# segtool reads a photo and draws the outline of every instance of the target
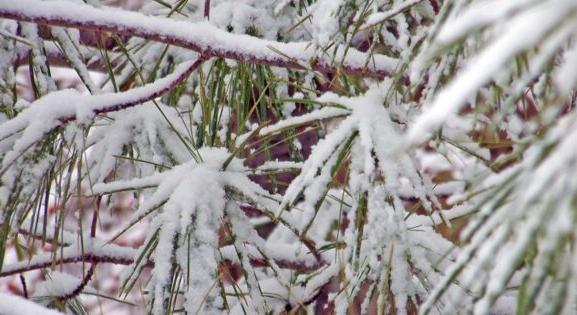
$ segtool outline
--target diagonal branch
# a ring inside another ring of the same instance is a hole
[[[5,154],[2,160],[2,169],[0,173],[4,171],[27,150],[47,133],[64,124],[73,120],[84,120],[91,119],[96,114],[106,113],[120,110],[135,106],[154,99],[166,93],[185,80],[194,70],[200,66],[205,59],[202,55],[198,60],[185,62],[177,66],[174,72],[152,83],[123,92],[92,95],[83,95],[74,89],[62,90],[51,93],[37,100],[16,117],[0,124],[0,143],[16,135],[21,134],[13,144],[11,149]]]
[[[260,39],[246,35],[232,34],[217,28],[207,22],[195,23],[145,15],[140,13],[109,8],[96,8],[89,5],[58,1],[17,0],[19,1],[0,1],[0,17],[41,24],[115,33],[124,36],[135,36],[190,49],[205,55],[233,59],[239,61],[295,69],[311,69],[325,73],[344,73],[379,78],[389,75],[397,65],[397,60],[383,55],[371,55],[341,46],[335,48],[336,58],[318,56],[315,47],[309,42],[284,43]],[[343,60],[342,66],[334,66],[332,60]]]
[[[61,90],[41,98],[32,103],[30,107],[25,110],[18,116],[0,125],[0,141],[1,141],[37,122],[37,117],[43,117],[43,124],[48,126],[48,130],[68,122],[82,117],[122,110],[154,99],[166,93],[188,78],[191,73],[200,66],[205,60],[202,56],[194,61],[184,62],[177,66],[174,72],[152,83],[123,92],[94,95],[83,95],[74,90]]]

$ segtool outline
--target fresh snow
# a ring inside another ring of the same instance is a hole
[[[18,296],[13,295],[4,293],[0,293],[0,311],[2,315],[14,315],[33,314],[56,315],[62,315],[63,313],[43,307],[31,301]]]

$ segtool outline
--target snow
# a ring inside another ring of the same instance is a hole
[[[326,47],[331,41],[334,41],[339,32],[339,22],[337,13],[343,2],[343,0],[321,0],[316,2],[314,6],[311,9],[312,12],[311,21],[314,37],[313,39],[316,44],[322,47]]]
[[[13,295],[0,292],[0,303],[1,311],[2,315],[17,315],[34,314],[57,315],[63,315],[60,312],[43,307],[31,301],[18,296]]]
[[[495,24],[511,18],[518,10],[539,2],[538,0],[516,0],[504,2],[497,0],[491,0],[489,1],[483,1],[475,3],[468,7],[464,12],[460,12],[451,20],[441,28],[437,36],[437,40],[441,43],[448,43],[453,42],[461,38],[475,30],[479,29],[487,25]]]
[[[172,170],[169,174],[165,174],[165,181],[171,181],[171,189],[158,197],[165,201],[162,211],[155,219],[160,221],[158,241],[154,254],[155,267],[153,271],[154,302],[153,313],[161,314],[166,307],[167,290],[174,273],[174,255],[179,253],[179,243],[183,243],[186,235],[190,233],[193,240],[197,244],[196,248],[182,249],[186,252],[191,251],[192,257],[186,256],[177,263],[185,270],[193,270],[190,276],[192,284],[188,290],[196,295],[187,294],[187,311],[198,310],[203,304],[203,297],[197,292],[203,292],[207,294],[212,284],[210,280],[214,277],[213,273],[216,268],[217,261],[215,248],[218,244],[218,229],[225,205],[225,191],[221,183],[220,168],[227,156],[223,150],[213,151],[204,150],[201,155],[207,162],[206,166],[202,164],[194,166],[186,172],[179,170]],[[189,260],[192,265],[187,264]]]
[[[349,112],[347,110],[336,107],[328,106],[322,108],[319,110],[299,116],[291,117],[287,119],[282,120],[279,122],[272,125],[261,128],[259,135],[265,135],[280,131],[287,128],[292,127],[319,120],[323,120],[343,116]],[[323,102],[323,99],[319,97],[319,101]],[[243,141],[237,141],[237,143],[241,143]]]
[[[302,168],[303,164],[302,162],[281,161],[275,160],[277,161],[267,161],[254,169],[250,172],[257,174],[265,174],[269,172],[287,171],[294,170],[298,170]]]
[[[211,289],[217,265],[220,260],[218,253],[218,231],[221,223],[225,218],[230,220],[235,237],[234,249],[222,249],[222,257],[241,263],[247,272],[247,281],[253,305],[260,314],[267,310],[266,301],[261,298],[258,281],[249,261],[249,256],[260,258],[269,257],[269,250],[250,225],[250,221],[238,206],[233,204],[229,199],[227,191],[233,190],[261,209],[276,209],[277,203],[264,197],[269,195],[263,188],[249,179],[241,160],[233,158],[224,171],[223,166],[231,154],[225,148],[203,148],[197,151],[201,160],[197,161],[193,160],[168,170],[141,179],[100,184],[94,187],[100,193],[129,188],[135,189],[152,184],[157,188],[143,203],[130,220],[123,226],[122,232],[146,216],[151,215],[151,225],[156,228],[150,229],[148,241],[152,242],[151,236],[158,233],[153,255],[155,266],[151,283],[154,294],[153,313],[161,313],[166,307],[169,285],[175,271],[175,263],[182,270],[188,270],[190,279],[185,294],[186,299],[185,308],[191,312],[200,309],[210,313],[221,307],[217,298],[217,292]],[[303,261],[310,265],[310,257],[298,258]],[[273,252],[273,257],[284,258],[281,254]],[[186,238],[190,238],[193,246],[187,245]],[[209,301],[205,301],[204,294],[210,296]],[[275,266],[274,261],[268,261]]]
[[[302,190],[313,183],[317,175],[317,171],[323,168],[341,143],[345,143],[347,138],[355,131],[355,127],[357,122],[355,118],[349,117],[344,120],[341,124],[341,128],[337,129],[324,139],[321,140],[313,149],[312,153],[303,166],[301,172],[291,183],[284,194],[282,202],[279,209],[292,204]],[[314,204],[320,197],[322,193],[317,190],[307,190],[307,194],[315,195],[311,201]],[[325,168],[325,174],[327,173]]]
[[[80,287],[82,280],[73,276],[69,274],[58,271],[53,271],[48,274],[48,279],[40,283],[35,291],[35,295],[39,297],[63,297],[68,295],[72,293],[76,288]]]
[[[64,53],[72,66],[76,71],[84,84],[92,94],[100,94],[100,87],[98,87],[95,83],[86,66],[83,61],[85,58],[79,48],[81,46],[78,40],[79,32],[67,30],[55,26],[51,31],[53,36],[56,38],[60,46],[60,50]],[[73,32],[76,36],[72,36]]]
[[[44,46],[39,37],[39,31],[37,25],[30,23],[21,23],[21,31],[24,37],[33,45],[30,50],[30,55],[32,62],[32,71],[35,76],[35,81],[40,95],[45,95],[56,90],[56,86],[54,80],[49,74],[49,70],[47,67],[46,58],[42,51]]]
[[[575,46],[565,54],[565,62],[563,66],[559,70],[556,74],[555,81],[556,82],[560,92],[563,95],[568,95],[577,85],[577,77],[572,69],[575,69],[577,66],[577,46]]]
[[[178,110],[159,101],[155,103],[146,102],[142,105],[109,114],[113,121],[109,123],[102,121],[92,126],[91,132],[86,140],[86,146],[89,147],[88,162],[91,177],[94,183],[100,183],[116,169],[120,160],[116,157],[121,156],[126,146],[132,145],[139,154],[139,161],[151,161],[166,168],[174,162],[183,163],[188,161],[194,156],[183,141],[194,141],[188,137],[189,131]],[[141,187],[152,185],[156,182],[148,183],[132,183]],[[127,186],[108,189],[117,190],[129,188],[131,184]],[[175,139],[175,133],[179,134],[182,139]],[[143,169],[143,175],[151,175]],[[193,132],[195,126],[190,126]]]
[[[563,3],[571,3],[570,7],[561,6],[554,1],[545,1],[508,20],[507,26],[497,38],[476,56],[472,58],[452,81],[438,93],[435,99],[414,122],[408,132],[407,139],[410,145],[424,141],[445,121],[446,117],[457,112],[464,104],[468,98],[473,97],[475,92],[502,71],[504,66],[516,55],[533,46],[547,35],[549,31],[557,26],[571,10],[575,3],[564,1]],[[453,35],[445,35],[441,32],[439,42],[445,44],[455,40],[457,36]],[[455,29],[459,30],[460,24],[450,22],[444,28],[450,30]],[[539,27],[535,27],[535,21],[539,21]],[[519,34],[526,34],[520,38]]]

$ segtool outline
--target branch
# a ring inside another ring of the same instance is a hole
[[[106,263],[120,265],[131,265],[134,261],[134,255],[107,255],[103,253],[94,253],[90,252],[78,253],[65,253],[62,256],[54,257],[50,254],[36,256],[29,262],[20,262],[6,266],[0,274],[0,278],[11,276],[21,273],[45,268],[56,265],[80,263],[90,263],[94,264],[101,263]],[[282,268],[294,270],[301,272],[310,272],[319,269],[322,265],[320,264],[310,263],[310,259],[302,260],[294,260],[274,259],[275,263]],[[250,263],[255,267],[270,267],[269,263],[262,256],[256,257],[250,256]],[[235,264],[239,258],[228,254],[225,258]],[[155,262],[150,261],[145,264],[146,267],[153,267]],[[125,248],[132,251],[135,249],[129,248]]]
[[[91,238],[82,247],[78,243],[63,247],[57,250],[58,256],[51,252],[39,254],[33,257],[28,261],[23,261],[5,266],[0,273],[0,278],[9,276],[29,271],[36,270],[62,264],[80,263],[81,262],[94,264],[101,263],[108,263],[120,265],[129,265],[134,262],[134,258],[137,254],[137,250],[130,247],[119,246],[114,244],[105,244]],[[316,270],[323,266],[325,263],[318,263],[315,258],[303,251],[296,251],[295,247],[278,245],[270,249],[274,253],[272,258],[279,267],[304,272],[308,272]],[[251,264],[255,267],[269,267],[267,260],[255,248],[251,247],[249,256]],[[239,259],[232,246],[225,246],[219,249],[224,259],[234,263],[238,263]],[[286,253],[291,252],[300,253],[288,260]],[[154,267],[154,261],[148,261],[145,266],[150,267]],[[26,231],[20,230],[20,233],[31,235]],[[92,277],[90,273],[88,277]]]
[[[40,141],[45,134],[70,121],[78,119],[82,120],[91,119],[96,114],[104,113],[122,110],[154,99],[169,91],[182,82],[203,62],[205,58],[201,57],[195,61],[185,62],[177,66],[174,72],[152,83],[123,92],[92,95],[86,96],[75,90],[62,90],[48,94],[34,102],[29,107],[16,117],[0,124],[0,142],[20,133],[22,133],[2,159],[2,172],[5,170],[36,142]]]
[[[79,263],[83,262],[86,263],[110,263],[120,265],[130,265],[133,261],[133,257],[111,256],[107,256],[103,255],[101,256],[86,252],[84,254],[80,253],[73,255],[65,255],[55,258],[51,256],[45,257],[47,255],[42,255],[41,259],[34,257],[30,263],[25,262],[21,262],[6,266],[0,274],[0,277],[4,277],[40,269],[62,264]]]
[[[396,68],[397,60],[383,55],[371,55],[341,46],[336,47],[336,57],[317,57],[315,46],[308,42],[282,43],[260,39],[246,35],[232,34],[219,29],[207,22],[194,23],[144,15],[140,13],[109,8],[95,8],[87,5],[60,1],[51,1],[20,0],[16,1],[0,1],[0,17],[41,24],[115,33],[125,36],[135,36],[190,49],[205,55],[231,59],[239,61],[293,69],[311,69],[321,72],[334,74],[341,73],[379,78],[389,75]],[[343,64],[339,66],[332,66],[332,60],[342,60]]]
[[[367,29],[381,23],[385,22],[385,21],[422,2],[424,0],[408,0],[404,2],[385,12],[379,12],[371,15],[367,20],[361,27],[360,29],[363,30]]]
[[[80,294],[84,289],[92,278],[96,267],[96,263],[92,263],[87,273],[82,279],[76,288],[67,294],[57,297],[59,300],[64,301],[74,298]]]
[[[270,267],[269,259],[275,262],[279,267],[294,270],[301,272],[312,272],[326,265],[326,260],[319,262],[314,255],[298,245],[292,246],[293,245],[276,244],[272,247],[267,245],[267,255],[270,255],[268,259],[259,252],[257,248],[252,245],[248,246],[248,254],[252,267]],[[222,247],[218,249],[224,259],[236,264],[240,263],[240,259],[236,250],[232,245]]]

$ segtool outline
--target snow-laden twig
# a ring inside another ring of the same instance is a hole
[[[381,23],[401,13],[406,10],[407,10],[423,1],[424,0],[409,0],[403,2],[388,10],[384,12],[380,12],[374,13],[369,16],[366,21],[360,28],[363,29],[369,28]]]
[[[154,296],[152,304],[153,313],[161,313],[168,305],[171,293],[171,279],[180,272],[190,273],[189,282],[183,286],[185,293],[185,308],[191,311],[202,309],[207,312],[213,312],[222,306],[210,288],[217,277],[216,270],[224,258],[229,258],[242,266],[254,309],[257,313],[265,313],[269,307],[263,297],[255,267],[266,266],[276,271],[284,266],[306,270],[317,269],[325,263],[313,246],[309,254],[291,258],[269,249],[254,228],[241,206],[248,201],[252,206],[265,209],[270,213],[279,206],[274,196],[248,178],[247,169],[238,158],[229,160],[230,153],[225,148],[199,148],[199,161],[192,160],[169,170],[140,179],[108,183],[101,183],[94,186],[94,192],[107,193],[130,188],[156,187],[155,191],[146,199],[130,220],[123,225],[121,233],[146,217],[150,217],[150,227],[146,243],[135,256],[143,258],[149,256],[154,262],[153,277],[150,285]],[[223,222],[231,229],[234,246],[219,252],[218,231]],[[134,259],[133,269],[140,270],[147,259]],[[197,292],[208,292],[208,302]],[[131,281],[138,275],[133,273],[126,280]],[[225,161],[229,161],[226,171],[222,169]],[[303,241],[303,246],[309,249],[310,244]],[[281,218],[280,223],[289,224]]]

